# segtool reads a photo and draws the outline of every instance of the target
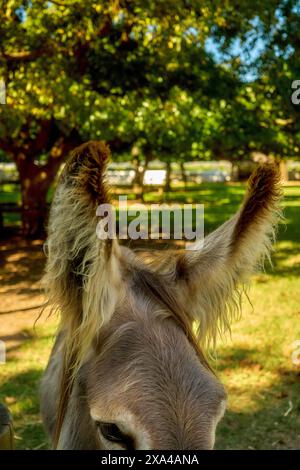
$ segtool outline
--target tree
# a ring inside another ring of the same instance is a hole
[[[220,53],[224,61],[241,76],[244,82],[244,96],[249,89],[253,106],[253,115],[259,124],[260,131],[254,134],[251,146],[261,150],[279,160],[290,157],[299,158],[300,154],[299,140],[300,136],[300,106],[293,102],[291,98],[293,91],[292,85],[294,81],[300,78],[300,42],[299,38],[300,12],[299,2],[295,0],[276,0],[271,2],[267,1],[251,2],[241,2],[239,9],[235,9],[235,2],[228,2],[226,10],[228,15],[224,22],[214,27],[214,41],[220,45]]]
[[[196,92],[204,98],[218,77],[218,69],[207,55],[204,48],[205,39],[209,32],[209,26],[221,12],[221,6],[212,14],[209,1],[195,0],[192,5],[184,0],[174,2],[170,0],[145,2],[141,0],[119,2],[88,0],[84,2],[77,0],[60,1],[36,0],[4,0],[0,15],[0,73],[7,84],[7,105],[1,106],[0,147],[15,160],[20,174],[23,209],[23,230],[26,235],[36,236],[44,225],[46,214],[46,194],[66,153],[80,141],[94,138],[107,140],[116,152],[129,151],[137,143],[150,156],[157,147],[149,124],[155,119],[150,111],[158,105],[164,110],[167,106],[174,87],[192,93]],[[141,122],[140,115],[144,117],[145,123]]]
[[[138,168],[157,156],[168,164],[175,159],[181,163],[188,159],[228,158],[232,161],[243,158],[258,150],[276,156],[299,155],[299,108],[290,103],[291,78],[299,78],[299,9],[295,0],[242,2],[236,9],[236,2],[216,0],[213,10],[209,0],[163,0],[78,1],[18,0],[4,0],[0,15],[0,74],[7,84],[7,105],[0,105],[0,148],[15,160],[20,174],[23,206],[23,229],[25,234],[35,236],[44,225],[46,214],[46,195],[67,152],[81,141],[92,139],[105,139],[117,155],[131,154]],[[207,46],[208,39],[219,45],[219,58]],[[263,45],[254,58],[251,52],[259,38]],[[136,178],[141,184],[145,165]]]

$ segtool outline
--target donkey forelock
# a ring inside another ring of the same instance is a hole
[[[63,172],[51,208],[47,246],[48,258],[45,281],[50,303],[61,312],[60,347],[54,350],[43,384],[42,410],[54,444],[62,448],[211,448],[214,442],[215,428],[224,411],[225,395],[224,389],[210,368],[200,347],[216,340],[217,334],[222,334],[230,328],[230,321],[239,314],[241,293],[250,276],[269,255],[276,225],[280,216],[279,203],[281,194],[278,173],[275,167],[268,165],[258,167],[249,182],[248,192],[238,213],[205,238],[202,249],[196,243],[192,250],[163,253],[150,264],[126,248],[118,245],[117,240],[100,240],[96,234],[97,219],[96,210],[99,203],[109,201],[103,175],[109,152],[103,143],[89,142],[74,151]],[[55,382],[53,397],[49,395],[49,384]]]

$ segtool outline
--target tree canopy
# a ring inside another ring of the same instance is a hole
[[[299,4],[294,0],[239,2],[239,8],[234,1],[182,0],[103,0],[65,0],[2,0],[0,12],[0,74],[7,86],[7,104],[0,106],[0,149],[16,161],[20,175],[24,210],[23,219],[25,231],[34,233],[43,222],[46,194],[66,153],[77,144],[87,139],[102,139],[108,141],[115,155],[134,152],[138,159],[150,159],[158,156],[165,161],[198,159],[225,158],[235,161],[256,150],[282,157],[299,155],[299,108],[291,102],[291,80],[300,78],[299,43]]]

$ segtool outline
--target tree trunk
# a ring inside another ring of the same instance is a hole
[[[181,178],[184,184],[184,188],[186,191],[187,183],[187,178],[185,170],[184,162],[180,162]]]
[[[144,176],[148,166],[148,161],[145,161],[144,165],[142,166],[140,161],[136,166],[136,173],[134,182],[139,188],[140,192],[144,191],[143,190],[144,182]]]
[[[30,135],[29,128],[30,122],[25,122],[19,135],[26,136],[18,142],[10,137],[0,138],[0,148],[14,160],[17,166],[20,178],[21,185],[22,205],[22,224],[23,234],[28,237],[37,237],[43,235],[45,228],[45,224],[48,210],[46,200],[48,191],[64,158],[73,148],[82,143],[81,137],[75,128],[67,135],[62,134],[55,120],[52,118],[48,120],[37,120],[36,123],[40,129],[33,139]],[[48,158],[44,165],[35,164],[35,158],[42,154],[47,154]]]
[[[49,159],[46,165],[41,166],[35,165],[33,158],[22,158],[22,154],[18,155],[17,162],[20,177],[22,206],[22,234],[28,238],[36,238],[45,236],[46,223],[48,214],[47,197],[48,190],[53,182],[62,159]]]
[[[150,162],[152,157],[149,153],[145,153],[145,159],[144,164],[142,167],[141,162],[139,159],[135,159],[136,173],[134,181],[134,184],[138,186],[138,190],[140,197],[141,201],[144,201],[144,179],[145,173],[147,170],[149,163]]]
[[[50,181],[47,185],[42,186],[28,178],[25,178],[25,180],[21,180],[22,208],[22,232],[25,237],[32,238],[43,237],[45,234],[46,221],[48,212],[47,203],[47,193],[51,183]]]
[[[285,160],[279,157],[276,157],[275,160],[275,164],[277,165],[280,175],[281,180],[284,182],[288,181],[288,173],[287,164]]]
[[[147,171],[150,160],[146,157],[146,160],[143,169],[141,179],[141,199],[143,203],[144,201],[144,180],[145,172]]]
[[[134,158],[133,161],[133,163],[135,167],[135,175],[134,179],[133,184],[138,186],[140,188],[142,184],[141,175],[142,177],[140,169],[141,165],[139,158]]]
[[[283,182],[289,181],[288,180],[288,173],[287,162],[284,160],[280,160],[280,164],[279,165],[281,178]]]
[[[239,169],[237,164],[233,162],[231,164],[231,180],[232,182],[236,182],[239,181]]]
[[[166,193],[170,192],[171,188],[171,162],[168,161],[166,164],[166,177],[165,188],[164,188]]]

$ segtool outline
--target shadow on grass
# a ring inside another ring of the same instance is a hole
[[[42,243],[37,244],[29,243],[24,243],[20,238],[16,238],[14,244],[14,241],[7,242],[7,247],[3,244],[4,247],[1,250],[1,260],[0,265],[2,273],[1,278],[2,294],[11,294],[26,295],[39,294],[42,290],[38,287],[33,287],[32,283],[37,283],[41,278],[43,272],[45,260]],[[30,282],[28,286],[23,285],[28,283],[29,280]],[[6,290],[2,289],[6,287]]]
[[[300,276],[300,261],[299,257],[300,251],[300,211],[299,207],[284,206],[284,211],[285,223],[280,225],[277,237],[278,243],[272,256],[274,264],[274,269],[268,269],[268,274],[279,277],[296,276]],[[299,196],[296,200],[300,203]]]
[[[5,336],[1,336],[0,339],[6,343],[6,351],[9,360],[19,360],[19,356],[13,353],[18,353],[23,348],[29,347],[34,348],[35,346],[39,348],[38,342],[42,340],[43,341],[51,341],[54,345],[55,338],[55,334],[44,335],[41,337],[35,330],[34,323],[32,329],[24,329],[15,334]],[[9,345],[11,341],[13,344]]]
[[[230,369],[230,370],[239,369],[244,366],[248,368],[254,367],[258,370],[264,366],[256,358],[257,354],[262,352],[256,349],[252,348],[237,348],[231,347],[230,350],[223,351],[221,356],[217,360],[217,370],[220,372]]]
[[[226,377],[234,371],[235,379],[232,384],[228,378],[227,392],[231,399],[231,408],[226,413],[218,428],[216,445],[216,449],[300,449],[300,370],[293,366],[289,368],[280,366],[270,370],[262,358],[267,356],[268,350],[252,348],[231,347],[228,351],[222,351],[217,362],[217,372],[222,374],[223,379],[226,383]],[[257,387],[250,388],[247,382],[238,385],[238,368],[247,378],[247,374],[257,376]],[[271,372],[275,377],[271,385],[267,386],[260,384],[260,377],[264,377],[267,372]],[[240,400],[243,404],[242,411],[233,410],[240,408]]]
[[[33,368],[23,372],[10,375],[7,381],[2,384],[0,392],[0,401],[4,402],[9,408],[13,418],[15,437],[15,447],[21,449],[34,449],[47,448],[47,440],[43,428],[39,412],[39,385],[43,371],[42,369]]]
[[[272,386],[259,391],[255,397],[255,410],[248,410],[244,406],[241,412],[230,410],[227,411],[217,430],[216,449],[300,449],[300,381],[299,372],[286,371],[280,370],[280,379]]]

